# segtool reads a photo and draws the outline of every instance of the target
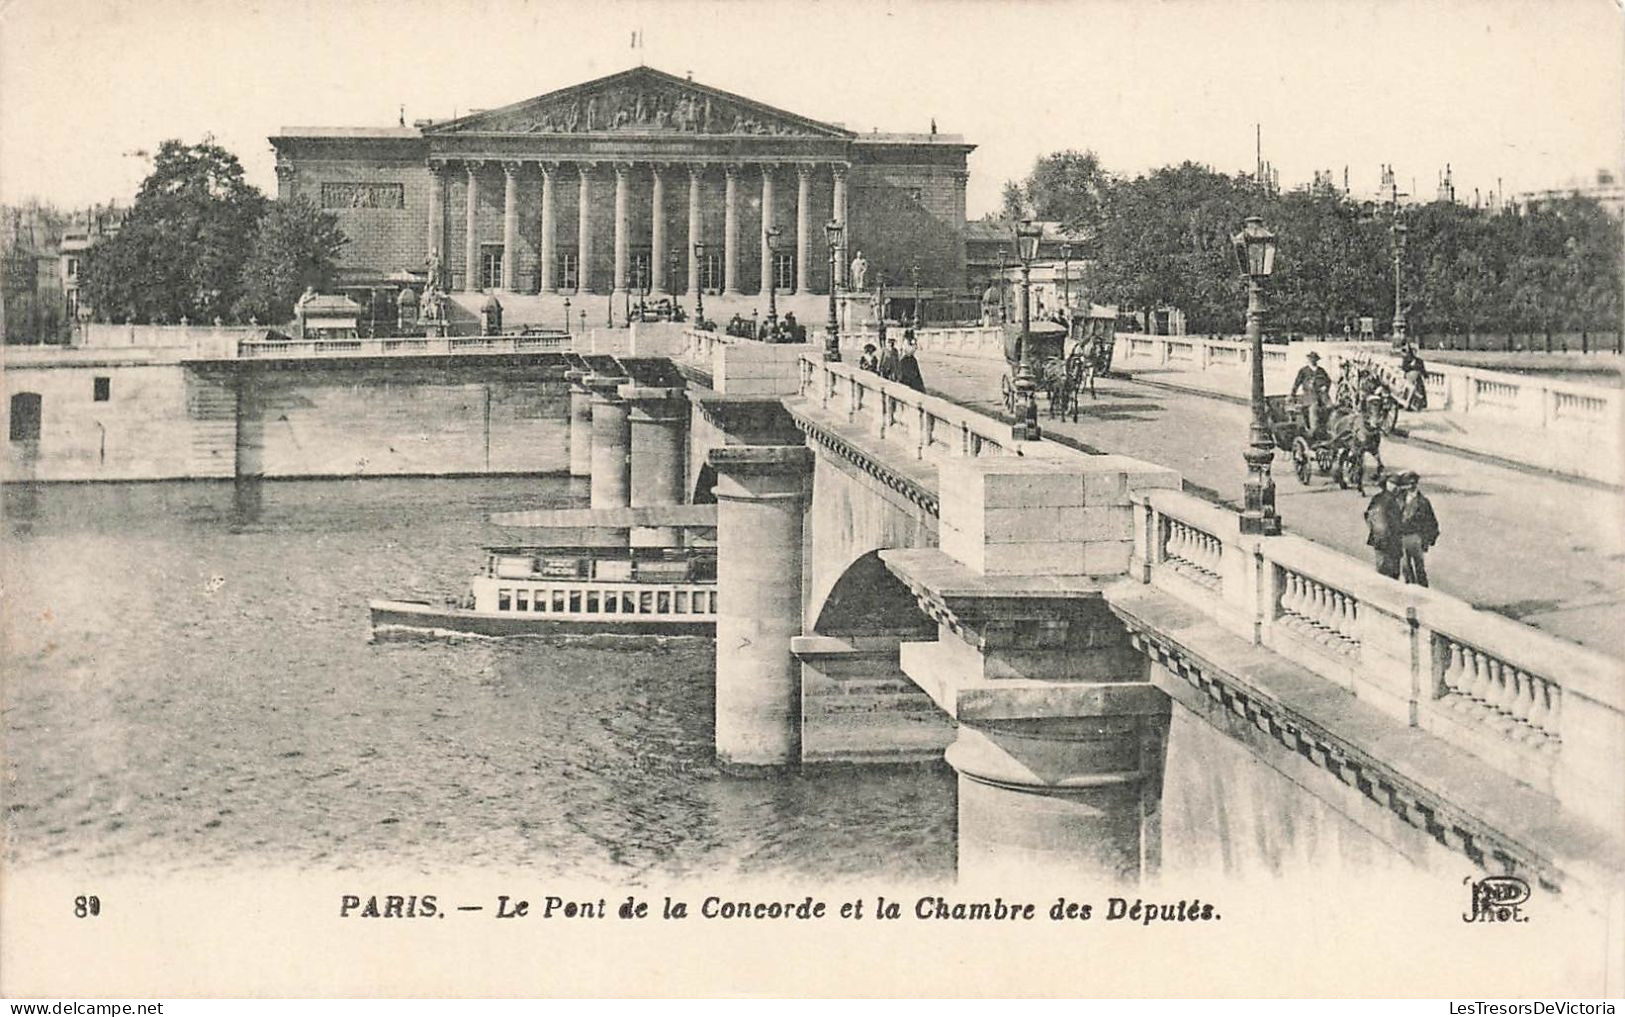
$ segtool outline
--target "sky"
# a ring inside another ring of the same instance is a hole
[[[969,215],[995,211],[1004,180],[1024,176],[1038,155],[1067,148],[1094,149],[1108,170],[1126,176],[1189,159],[1229,172],[1253,169],[1256,123],[1285,188],[1309,181],[1315,169],[1348,170],[1355,192],[1376,192],[1381,163],[1394,164],[1402,189],[1430,195],[1446,162],[1454,169],[1458,197],[1552,186],[1625,166],[1625,28],[1619,0],[1375,0],[1050,0],[901,2],[826,0],[595,0],[586,3],[501,0],[0,0],[0,202],[35,197],[70,206],[131,198],[160,140],[214,138],[240,156],[251,182],[274,193],[273,157],[266,138],[284,126],[390,126],[404,104],[407,121],[503,105],[642,63],[854,130],[927,131],[930,122],[979,146],[970,158]],[[642,30],[643,49],[630,48],[633,30]]]

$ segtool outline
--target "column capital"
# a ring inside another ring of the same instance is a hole
[[[775,174],[780,167],[780,163],[773,161],[764,161],[756,164],[761,173],[764,177],[769,177]]]
[[[427,168],[430,173],[436,175],[442,174],[448,170],[450,166],[449,160],[441,157],[429,157],[425,162]]]
[[[633,167],[633,163],[629,161],[617,160],[612,163],[616,176],[623,179],[629,174]]]
[[[573,163],[580,175],[584,177],[590,176],[599,164],[597,160],[574,160]]]
[[[291,180],[296,175],[296,169],[293,163],[290,161],[279,159],[275,165],[275,171],[279,181]]]
[[[544,177],[550,177],[560,168],[561,164],[558,160],[550,159],[538,160],[537,163]]]
[[[517,176],[525,163],[521,160],[503,160],[501,165],[505,175],[511,178]]]
[[[690,161],[684,164],[690,176],[696,178],[701,178],[710,167],[707,163]]]
[[[743,164],[735,162],[730,162],[723,164],[724,175],[730,179],[737,178],[743,168]]]
[[[813,463],[813,451],[805,445],[730,445],[713,448],[708,452],[707,461],[720,475],[739,477],[799,477],[810,471]]]
[[[814,165],[809,163],[801,163],[796,165],[796,171],[799,178],[803,180],[809,179],[812,175],[815,169]]]
[[[467,159],[462,161],[465,171],[469,176],[473,176],[477,172],[485,166],[487,160],[479,159]]]
[[[647,163],[650,169],[651,176],[656,177],[663,175],[664,171],[671,168],[672,164],[668,162],[658,160]]]
[[[844,179],[847,175],[850,169],[850,164],[843,162],[832,163],[830,168],[834,177],[838,179]]]

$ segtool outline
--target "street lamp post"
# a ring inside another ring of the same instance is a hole
[[[778,242],[782,234],[782,227],[770,226],[764,230],[764,241],[768,248],[770,256],[768,262],[769,274],[763,283],[768,292],[770,304],[768,318],[771,330],[777,331],[778,318],[776,307],[776,276]]]
[[[1017,412],[1018,420],[1012,428],[1012,438],[1016,440],[1037,441],[1041,436],[1038,422],[1035,396],[1036,384],[1032,371],[1030,354],[1030,270],[1032,261],[1036,258],[1042,230],[1030,220],[1024,220],[1014,229],[1018,255],[1022,269],[1022,291],[1020,359],[1015,385],[1018,398]]]
[[[998,251],[998,278],[1000,321],[1000,325],[1008,323],[1007,278],[1006,280],[1007,262],[1005,251],[1001,247]]]
[[[587,313],[586,309],[583,307],[578,312],[580,323],[580,331],[582,336],[586,336],[586,325],[585,325]]]
[[[571,302],[569,298],[565,297],[563,301],[563,309],[564,327],[566,335],[570,333],[570,312]]]
[[[1392,333],[1393,348],[1397,351],[1403,349],[1406,344],[1407,323],[1403,305],[1403,287],[1402,264],[1407,232],[1407,228],[1398,218],[1398,211],[1396,207],[1393,229],[1393,263],[1395,298]]]
[[[1072,252],[1071,244],[1062,244],[1061,251],[1063,262],[1063,301],[1062,310],[1069,322],[1071,318],[1070,289],[1070,282],[1069,265]]]
[[[703,311],[703,303],[704,277],[706,262],[707,244],[702,240],[696,240],[693,244],[693,248],[696,265],[701,276],[697,281],[695,296],[696,296],[695,327],[699,328],[704,320]]]
[[[914,328],[918,329],[921,323],[920,304],[919,265],[917,261],[911,265],[911,282],[914,293],[914,300],[912,322]]]
[[[877,346],[883,353],[887,342],[887,303],[884,272],[878,272],[877,277],[877,289],[876,306],[878,321],[878,337]]]
[[[1251,420],[1248,446],[1243,455],[1249,472],[1244,487],[1243,509],[1240,519],[1240,531],[1247,534],[1278,535],[1281,531],[1281,521],[1275,509],[1275,492],[1270,470],[1273,448],[1268,428],[1264,390],[1262,336],[1265,308],[1263,292],[1264,281],[1272,274],[1277,238],[1265,228],[1259,216],[1249,216],[1232,240],[1239,269],[1248,281],[1247,333],[1251,359]]]
[[[840,256],[843,225],[839,220],[832,219],[826,223],[825,228],[829,251],[829,295],[824,354],[824,360],[838,363],[841,359],[839,347],[839,324],[837,316],[836,290],[835,286],[837,263]]]

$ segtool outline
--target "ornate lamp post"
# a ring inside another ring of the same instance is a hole
[[[769,278],[762,281],[769,295],[769,326],[776,330],[778,321],[776,306],[776,278],[778,241],[782,234],[782,227],[771,226],[764,229],[764,241],[770,253],[769,264]]]
[[[1398,351],[1405,347],[1407,324],[1403,304],[1403,287],[1402,264],[1407,232],[1407,227],[1398,219],[1398,210],[1396,205],[1393,229],[1393,264],[1395,295],[1395,305],[1393,318],[1392,337],[1393,348]]]
[[[921,320],[920,304],[919,265],[916,260],[911,267],[911,281],[914,299],[913,303],[912,324],[915,329],[919,328]]]
[[[1277,238],[1264,227],[1260,216],[1251,216],[1245,219],[1243,227],[1232,239],[1239,269],[1248,280],[1247,334],[1251,353],[1251,419],[1248,449],[1243,453],[1249,472],[1244,487],[1243,509],[1240,520],[1240,531],[1247,534],[1278,535],[1281,531],[1281,521],[1275,510],[1275,489],[1270,473],[1273,448],[1267,424],[1264,384],[1262,334],[1264,311],[1263,284],[1272,273]]]
[[[1001,247],[998,251],[998,284],[1000,304],[1000,324],[1008,323],[1007,290],[1007,282],[1006,278],[1007,262],[1005,251]]]
[[[1068,243],[1062,245],[1061,252],[1063,260],[1063,299],[1062,310],[1070,323],[1071,316],[1069,263],[1072,253],[1072,246]]]
[[[700,327],[700,323],[704,321],[703,306],[704,275],[706,268],[707,243],[702,240],[695,240],[693,246],[695,261],[702,275],[696,290],[695,328]]]
[[[1030,362],[1030,273],[1031,263],[1037,256],[1042,230],[1030,220],[1024,220],[1014,229],[1018,255],[1022,269],[1021,340],[1018,372],[1014,383],[1018,398],[1017,410],[1018,420],[1012,428],[1012,437],[1016,440],[1037,441],[1041,436],[1038,422],[1035,395],[1036,385]]]
[[[887,303],[884,272],[877,272],[877,291],[876,304],[878,323],[878,336],[877,345],[880,350],[884,351],[887,340]]]
[[[570,312],[571,302],[568,296],[563,299],[563,309],[564,327],[566,334],[570,334]]]
[[[841,358],[839,347],[839,325],[837,315],[835,279],[838,260],[841,256],[841,245],[843,226],[839,220],[832,219],[826,223],[825,229],[829,250],[829,295],[824,354],[825,361],[839,362]]]
[[[673,250],[668,256],[668,291],[675,307],[677,295],[677,275],[679,264],[679,254]]]

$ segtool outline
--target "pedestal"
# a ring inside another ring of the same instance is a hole
[[[634,507],[681,504],[684,500],[685,459],[684,455],[689,406],[678,388],[642,387],[628,384],[620,387],[619,396],[629,407],[630,443],[630,504]],[[676,546],[683,542],[681,527],[636,527],[630,535],[633,546]]]
[[[715,738],[718,761],[727,768],[783,767],[798,761],[800,755],[799,668],[791,652],[790,640],[801,633],[802,543],[807,481],[813,455],[805,446],[729,446],[711,450],[708,460],[717,473],[718,589]]]
[[[628,508],[630,491],[630,435],[628,405],[617,396],[617,390],[627,379],[590,375],[584,380],[592,391],[591,406],[592,440],[591,456],[590,507],[596,509]],[[618,543],[627,543],[628,530],[617,530],[610,536]]]
[[[586,371],[572,370],[565,374],[570,383],[569,462],[569,472],[572,477],[590,477],[592,473],[592,393],[585,383]]]

